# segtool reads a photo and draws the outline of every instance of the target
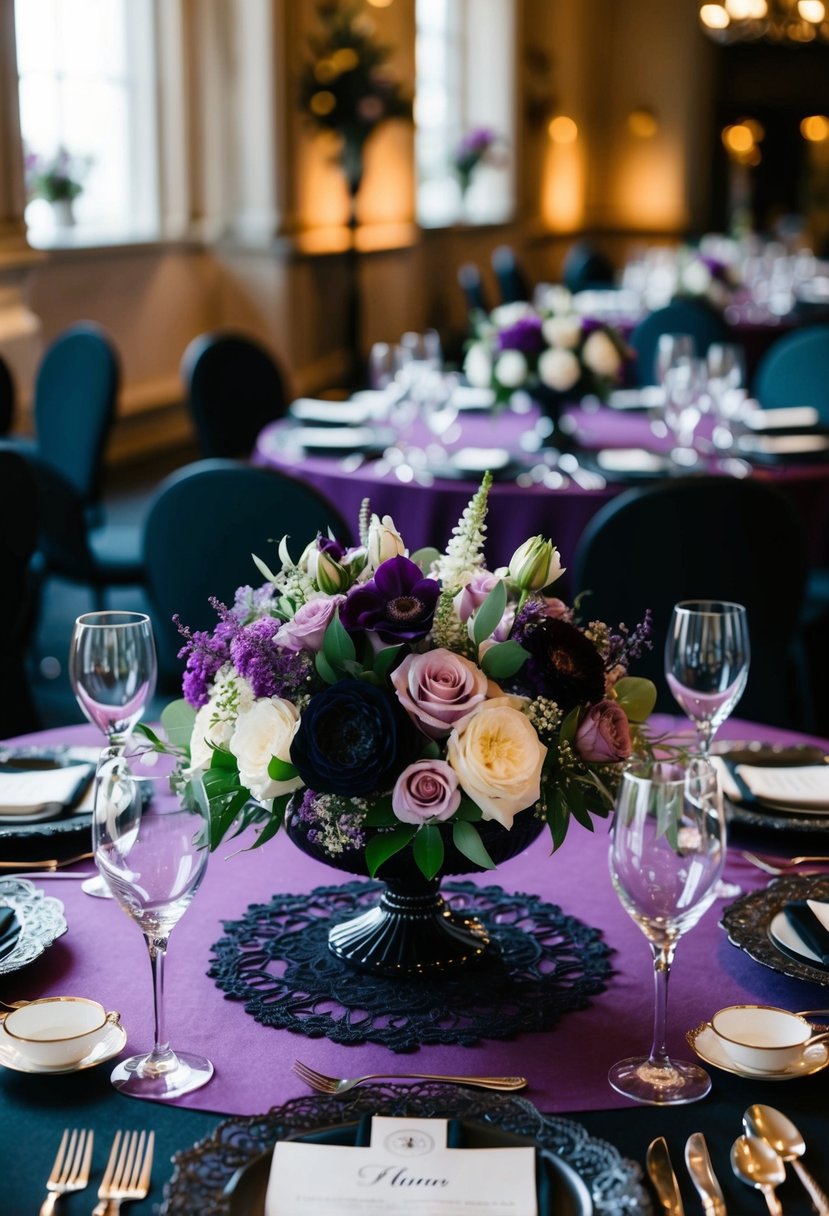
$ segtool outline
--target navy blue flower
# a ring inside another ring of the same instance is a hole
[[[397,556],[382,563],[375,572],[373,579],[350,590],[340,612],[340,619],[346,629],[352,632],[363,630],[375,632],[383,642],[392,645],[425,637],[430,630],[440,591],[439,583],[424,576],[418,566],[406,557]]]
[[[386,690],[361,680],[347,679],[329,686],[312,698],[303,712],[290,752],[291,759],[305,785],[320,793],[359,796],[390,788],[401,770],[414,758],[423,740],[395,698]]]

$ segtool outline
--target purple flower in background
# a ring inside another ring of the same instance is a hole
[[[256,589],[247,585],[240,587],[236,590],[233,606],[230,610],[230,617],[242,624],[266,613],[272,605],[275,592],[274,587],[269,582]]]
[[[256,698],[276,696],[289,699],[301,688],[312,668],[311,660],[304,654],[284,649],[275,644],[274,639],[283,623],[274,617],[262,617],[241,628],[233,639],[230,649],[231,658],[238,673],[249,681]]]
[[[198,631],[191,633],[187,627],[181,625],[178,615],[173,617],[174,621],[185,639],[185,644],[178,653],[178,658],[187,660],[183,679],[183,696],[197,710],[208,703],[210,685],[222,667],[230,661],[230,645],[236,627],[228,621],[221,621],[214,632]]]
[[[498,333],[497,338],[497,351],[516,350],[526,355],[533,355],[539,353],[546,345],[542,331],[542,322],[540,317],[536,315],[531,315],[519,319]]]
[[[478,127],[472,129],[463,136],[456,147],[455,160],[460,162],[470,157],[475,157],[477,162],[496,141],[497,137],[495,131],[488,127]]]
[[[374,578],[361,586],[353,587],[339,613],[343,624],[348,631],[364,630],[376,633],[382,641],[390,645],[422,638],[429,632],[440,591],[439,584],[434,580],[424,577],[419,567],[406,557],[398,556],[382,563],[375,572]]]

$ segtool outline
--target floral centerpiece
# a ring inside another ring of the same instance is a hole
[[[676,295],[701,300],[718,309],[724,309],[733,299],[741,287],[742,281],[739,269],[736,264],[691,248],[683,248],[678,254]]]
[[[480,313],[472,317],[474,335],[465,354],[464,373],[474,387],[494,389],[497,404],[505,404],[517,389],[543,396],[546,392],[575,399],[592,393],[604,400],[612,388],[621,382],[626,364],[633,356],[620,334],[609,325],[579,314],[573,309],[571,293],[563,288],[547,293],[543,309],[522,301],[501,305],[489,314]]]
[[[65,220],[72,223],[72,203],[83,191],[83,182],[91,163],[89,158],[72,155],[62,144],[51,156],[44,156],[32,151],[27,152],[25,158],[25,171],[27,195],[31,199],[41,198],[50,203],[56,211],[60,211]]]
[[[293,561],[283,539],[279,574],[256,562],[267,581],[260,589],[242,588],[231,608],[216,604],[220,619],[213,633],[185,631],[184,701],[164,712],[169,735],[203,777],[211,809],[210,847],[246,825],[258,824],[257,846],[285,826],[293,840],[330,864],[371,874],[417,877],[421,884],[435,881],[442,871],[492,869],[496,857],[518,850],[520,832],[530,826],[523,848],[547,825],[554,850],[562,845],[571,818],[590,828],[592,814],[607,815],[622,764],[642,739],[642,726],[655,702],[653,684],[628,676],[628,665],[649,642],[650,620],[630,632],[587,620],[548,592],[563,572],[556,547],[540,536],[524,541],[505,568],[487,571],[482,553],[490,478],[488,473],[454,531],[444,554],[429,549],[410,555],[391,518],[361,512],[359,547],[345,548],[337,539],[320,537]]]
[[[465,134],[454,148],[452,155],[452,167],[460,186],[461,194],[465,195],[469,188],[476,170],[482,164],[498,165],[502,163],[502,141],[494,130],[488,127],[476,127]]]

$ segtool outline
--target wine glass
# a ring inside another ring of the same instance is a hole
[[[115,1087],[128,1095],[150,1099],[170,1099],[204,1085],[213,1074],[213,1064],[201,1056],[173,1051],[167,1037],[164,1013],[164,967],[170,933],[188,908],[204,876],[208,858],[208,810],[204,788],[198,776],[191,776],[185,789],[176,767],[178,758],[153,751],[149,745],[132,744],[127,747],[107,749],[99,766],[93,820],[93,843],[96,865],[117,902],[142,931],[148,948],[153,978],[155,1033],[152,1051],[120,1061],[110,1077]]]
[[[663,380],[664,390],[664,421],[677,442],[671,453],[672,459],[681,466],[693,465],[697,459],[693,446],[694,433],[702,415],[705,384],[705,362],[697,357],[683,355],[675,359],[665,371]]]
[[[69,672],[70,683],[79,705],[86,717],[104,733],[108,749],[123,746],[155,691],[157,662],[151,620],[145,613],[127,611],[97,611],[81,615],[75,622],[70,643]],[[109,898],[109,891],[100,876],[84,881],[82,889],[86,894]]]
[[[695,1063],[670,1059],[667,1049],[667,999],[670,970],[679,938],[694,926],[713,901],[725,858],[725,821],[714,768],[702,757],[692,757],[683,764],[635,759],[623,773],[616,801],[609,858],[612,883],[622,905],[647,938],[654,958],[655,1004],[652,1046],[647,1056],[624,1059],[612,1066],[607,1077],[612,1087],[633,1100],[654,1104],[683,1104],[702,1098],[711,1088],[710,1076]]]
[[[742,695],[747,681],[750,659],[750,649],[746,608],[740,604],[711,600],[682,601],[674,607],[665,647],[665,672],[669,689],[682,710],[695,726],[699,752],[707,759],[715,732],[731,713]]]

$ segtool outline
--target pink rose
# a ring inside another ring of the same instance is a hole
[[[421,760],[407,767],[397,780],[392,795],[392,809],[397,818],[403,822],[419,825],[430,820],[442,821],[451,818],[460,804],[461,795],[457,775],[445,760]]]
[[[297,610],[295,616],[281,627],[275,636],[275,643],[285,649],[292,651],[306,650],[316,652],[321,649],[326,628],[332,619],[336,610],[346,600],[344,595],[315,597],[309,600]]]
[[[391,675],[398,699],[409,714],[424,733],[434,739],[447,737],[453,728],[485,700],[489,686],[488,678],[474,663],[444,648],[421,654],[409,654]]]
[[[482,605],[489,594],[498,582],[503,581],[497,576],[485,571],[480,571],[473,576],[469,583],[454,597],[453,604],[460,620],[465,623]]]
[[[571,620],[573,613],[571,608],[563,601],[556,597],[541,597],[543,605],[543,615],[549,618]]]
[[[590,707],[577,730],[574,741],[576,751],[584,762],[619,762],[631,755],[632,747],[628,719],[619,705],[612,700],[603,700]]]

